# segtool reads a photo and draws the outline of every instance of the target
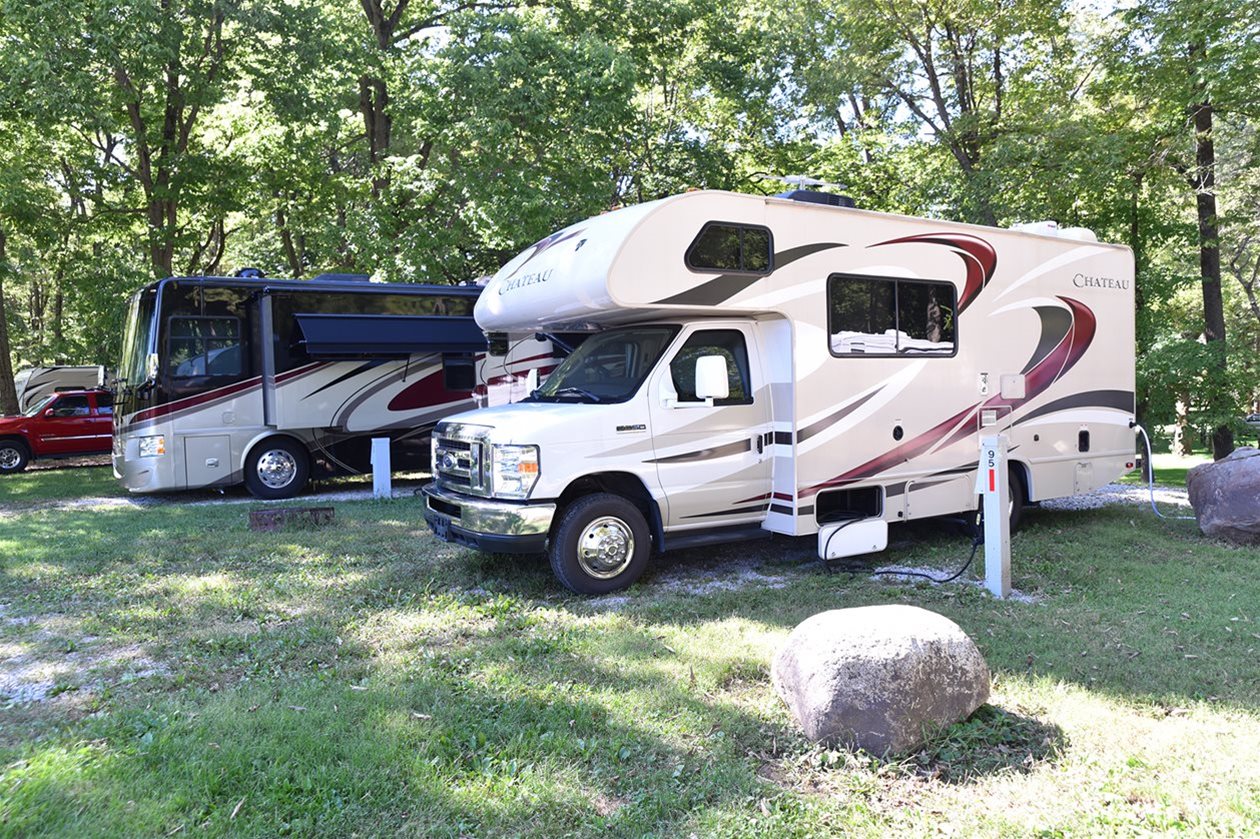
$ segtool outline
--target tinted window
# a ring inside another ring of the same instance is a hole
[[[77,417],[90,415],[91,410],[87,396],[61,396],[53,405],[54,416],[61,417]]]
[[[830,349],[836,355],[879,355],[902,354],[953,355],[956,341],[954,317],[955,288],[949,283],[899,279],[833,275],[828,282]]]
[[[671,362],[670,367],[671,378],[680,402],[699,402],[695,389],[695,372],[696,360],[704,356],[717,355],[725,358],[728,374],[729,398],[714,400],[715,405],[751,404],[753,400],[749,374],[748,358],[743,334],[737,330],[707,330],[693,333]]]
[[[275,359],[277,372],[284,372],[293,369],[312,360],[302,342],[302,336],[294,315],[299,314],[355,314],[472,316],[476,299],[450,296],[390,294],[386,293],[314,292],[282,290],[271,294],[273,326],[275,337]]]
[[[773,269],[772,248],[772,237],[768,228],[758,226],[740,225],[711,222],[704,226],[688,249],[685,258],[686,265],[694,270],[730,271],[752,273],[768,273]]]
[[[98,415],[112,415],[113,411],[113,397],[111,393],[98,393],[96,396],[96,406]]]
[[[192,317],[175,317],[170,320],[168,370],[174,378],[183,379],[210,377],[239,377],[243,371],[240,321],[236,318]]]

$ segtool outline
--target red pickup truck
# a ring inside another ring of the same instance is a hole
[[[20,415],[0,417],[0,474],[21,472],[32,459],[84,456],[109,453],[111,448],[113,400],[109,391],[93,389],[56,392],[42,399]]]

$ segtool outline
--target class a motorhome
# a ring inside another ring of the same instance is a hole
[[[23,369],[13,377],[18,401],[18,414],[25,413],[34,405],[57,391],[99,388],[105,384],[105,371],[102,366],[82,365],[52,365]]]
[[[1134,405],[1134,262],[1128,248],[1098,242],[1091,232],[1047,223],[1009,230],[868,212],[845,205],[838,197],[802,191],[769,197],[700,190],[610,212],[557,231],[514,258],[495,275],[474,308],[477,323],[488,331],[586,330],[592,333],[529,399],[505,407],[447,417],[433,433],[434,482],[427,487],[426,519],[441,538],[488,551],[548,552],[557,577],[576,592],[601,593],[630,585],[656,551],[773,535],[817,536],[820,554],[831,559],[885,548],[889,524],[977,510],[977,449],[982,433],[1008,436],[1012,517],[1027,503],[1093,490],[1132,468]]]
[[[472,317],[480,287],[375,283],[360,275],[325,275],[305,281],[236,277],[173,277],[148,285],[131,298],[117,380],[113,455],[114,473],[131,492],[156,492],[243,484],[259,498],[296,496],[311,477],[369,471],[371,437],[390,437],[392,464],[398,468],[427,467],[430,430],[441,415],[524,397],[539,374],[549,372],[556,362],[551,342],[529,335],[509,343],[499,340],[490,345]]]

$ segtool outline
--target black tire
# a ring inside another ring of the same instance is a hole
[[[23,472],[31,459],[29,449],[23,441],[12,439],[0,440],[0,474],[13,474]]]
[[[1011,468],[1008,473],[1008,490],[1010,497],[1010,518],[1009,531],[1013,534],[1017,531],[1022,521],[1026,505],[1027,493],[1021,470],[1017,468]]]
[[[564,510],[549,545],[548,552],[553,572],[563,585],[579,594],[603,594],[624,589],[634,583],[646,569],[651,551],[651,538],[647,523],[642,513],[634,503],[620,496],[607,493],[598,493],[581,498]],[[582,551],[582,541],[588,543]]]
[[[305,447],[290,438],[274,437],[261,441],[250,451],[245,463],[244,482],[250,493],[259,499],[272,500],[296,497],[305,489],[309,476],[309,456]]]
[[[1008,471],[1009,514],[1010,518],[1009,531],[1012,535],[1017,531],[1021,523],[1027,503],[1027,494],[1022,475],[1019,469],[1013,468]],[[984,524],[984,496],[979,496],[974,519],[968,519],[969,524],[973,520],[976,534],[983,534]]]

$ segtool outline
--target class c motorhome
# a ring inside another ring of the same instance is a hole
[[[115,475],[133,493],[244,485],[259,498],[284,498],[299,494],[309,477],[368,471],[371,437],[390,437],[392,463],[402,468],[427,466],[430,431],[439,417],[464,409],[504,403],[529,393],[530,371],[549,372],[555,364],[551,342],[529,335],[510,344],[497,339],[491,346],[472,318],[479,287],[376,283],[355,275],[325,275],[306,281],[235,277],[176,277],[149,284],[131,298],[115,392],[113,459]]]
[[[1093,490],[1132,468],[1134,403],[1134,263],[1129,249],[1097,242],[1090,232],[1044,224],[1009,230],[890,215],[843,206],[837,196],[800,192],[768,197],[700,190],[610,212],[552,234],[513,259],[491,280],[475,307],[476,322],[487,331],[586,330],[592,333],[529,399],[508,406],[447,417],[433,433],[434,482],[426,488],[426,519],[441,538],[492,552],[548,552],[558,579],[577,592],[598,593],[620,589],[638,578],[653,552],[774,534],[818,537],[820,554],[832,557],[873,552],[886,546],[888,524],[975,510],[979,436],[1008,435],[1012,516],[1026,503]]]

